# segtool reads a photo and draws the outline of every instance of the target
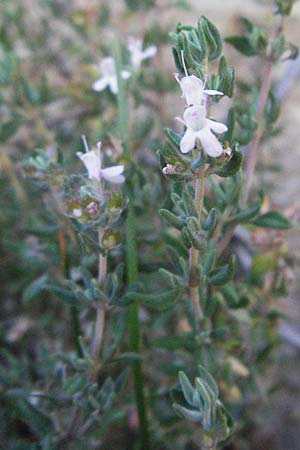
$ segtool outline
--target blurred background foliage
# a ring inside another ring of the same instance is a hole
[[[128,363],[140,356],[128,354],[124,339],[126,335],[126,302],[124,286],[117,286],[109,312],[110,334],[106,337],[101,374],[96,383],[91,377],[86,340],[78,340],[78,326],[90,337],[93,312],[86,299],[91,291],[90,280],[96,276],[93,242],[88,241],[84,233],[76,231],[65,214],[60,180],[65,173],[80,172],[76,151],[82,151],[81,134],[87,135],[91,143],[101,140],[107,150],[105,157],[112,162],[122,162],[120,136],[118,132],[116,98],[109,90],[96,94],[90,87],[98,74],[95,66],[103,56],[111,55],[111,40],[115,32],[123,44],[131,34],[143,38],[145,45],[156,44],[159,53],[129,80],[130,138],[135,157],[135,207],[138,217],[138,233],[140,281],[145,292],[166,288],[166,284],[157,273],[160,267],[170,268],[170,260],[166,258],[166,247],[175,244],[170,228],[162,227],[157,206],[166,207],[171,203],[165,178],[160,176],[156,152],[163,138],[163,126],[169,126],[180,101],[176,84],[171,77],[174,67],[170,54],[170,33],[178,22],[195,23],[201,14],[208,15],[227,35],[241,32],[240,14],[249,15],[254,21],[270,23],[272,1],[249,1],[243,8],[235,2],[202,2],[135,0],[108,2],[96,0],[53,1],[49,0],[1,0],[0,54],[1,174],[1,307],[0,416],[0,445],[9,450],[72,448],[132,449],[137,435],[137,420],[128,379]],[[237,303],[243,299],[253,305],[251,313],[243,309],[244,304],[229,304],[230,314],[210,339],[218,341],[218,359],[227,358],[217,375],[220,391],[239,426],[230,449],[285,448],[296,450],[299,423],[297,361],[300,344],[298,293],[292,269],[300,261],[295,249],[299,244],[298,232],[269,231],[267,227],[238,232],[231,244],[237,256],[240,278],[247,272],[248,289],[237,279]],[[139,312],[143,329],[144,367],[155,449],[198,449],[199,438],[193,424],[181,421],[172,409],[169,391],[178,389],[177,371],[189,369],[190,378],[194,378],[198,359],[213,367],[209,346],[203,345],[199,356],[182,306],[158,313],[146,307]],[[283,118],[271,126],[278,116],[276,100],[270,99],[270,128],[265,137],[256,184],[266,193],[262,199],[262,212],[274,206],[296,222],[299,218],[298,190],[299,150],[296,146],[299,93],[299,58],[276,71],[274,88],[278,98],[282,99]],[[239,141],[245,146],[250,138],[243,133],[243,118],[249,130],[251,99],[257,98],[260,59],[243,61],[228,44],[225,57],[236,67],[237,83],[234,102],[241,114],[238,121]],[[124,244],[111,251],[110,270],[122,279]],[[300,12],[297,4],[286,33],[294,40]],[[81,296],[63,283],[65,278],[82,287]],[[124,44],[122,54],[125,69],[129,64],[129,56]],[[186,258],[186,249],[177,242],[177,252]],[[234,294],[223,292],[224,299],[235,299]],[[78,430],[78,404],[81,409],[81,426]],[[237,340],[243,335],[243,347]]]

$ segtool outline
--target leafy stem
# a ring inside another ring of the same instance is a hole
[[[199,250],[191,246],[189,253],[189,284],[190,296],[192,303],[195,316],[196,326],[196,330],[199,331],[199,323],[203,317],[203,313],[200,304],[199,287],[199,283],[197,275],[197,268],[199,257]],[[205,167],[204,165],[199,168],[199,175],[195,181],[195,202],[198,213],[198,217],[200,221],[200,219],[203,206],[203,202],[205,181]]]

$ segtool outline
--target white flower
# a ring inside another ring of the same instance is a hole
[[[227,126],[223,124],[206,118],[206,109],[204,106],[196,105],[197,106],[188,107],[183,114],[183,119],[176,118],[186,126],[186,131],[180,142],[180,149],[182,153],[186,153],[192,150],[195,146],[196,141],[198,138],[205,152],[212,157],[218,157],[224,152],[221,144],[211,130],[219,134],[227,131]]]
[[[197,105],[202,105],[205,98],[207,94],[212,96],[217,95],[223,95],[223,93],[219,91],[215,90],[206,90],[204,82],[199,78],[193,75],[188,75],[180,79],[177,73],[173,75],[179,84],[181,88],[182,92],[182,97],[185,98],[188,106]]]
[[[101,91],[108,87],[109,87],[112,93],[117,94],[118,92],[118,87],[117,78],[114,59],[111,57],[105,57],[97,66],[97,67],[103,75],[92,84],[92,89],[96,91]],[[126,70],[122,70],[121,75],[123,79],[127,79],[131,76],[130,72]]]
[[[81,159],[85,166],[88,172],[88,177],[91,179],[95,179],[100,181],[102,177],[109,182],[118,184],[123,183],[125,179],[122,174],[124,170],[124,165],[119,165],[113,166],[102,169],[101,158],[101,143],[98,143],[96,149],[90,150],[87,153],[77,152],[77,156]]]
[[[156,55],[157,51],[157,47],[153,45],[147,47],[147,48],[143,49],[143,45],[141,39],[131,37],[128,41],[128,49],[130,52],[130,57],[131,65],[136,68],[140,67],[141,64],[143,60],[154,57]]]

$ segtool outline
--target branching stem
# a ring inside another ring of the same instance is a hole
[[[268,97],[271,81],[271,77],[274,60],[271,49],[269,54],[266,59],[266,64],[262,82],[257,104],[256,117],[257,127],[249,147],[245,171],[245,183],[243,192],[242,203],[243,205],[247,203],[253,180],[257,157],[257,150],[264,131],[264,119],[263,121],[264,112]],[[284,20],[284,16],[280,16],[279,20],[275,27],[273,36],[272,43],[276,40],[282,31]]]

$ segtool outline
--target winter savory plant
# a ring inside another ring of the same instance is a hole
[[[42,322],[52,331],[32,360],[19,359],[7,350],[1,376],[3,382],[0,394],[8,423],[25,425],[29,437],[18,431],[11,437],[9,427],[3,432],[9,448],[26,450],[93,449],[181,450],[191,448],[206,450],[245,448],[240,446],[247,426],[257,426],[254,409],[263,403],[271,387],[262,386],[259,380],[271,363],[278,342],[277,324],[281,314],[272,300],[286,294],[288,255],[276,253],[261,256],[252,240],[255,229],[275,229],[279,233],[292,228],[294,224],[278,210],[266,210],[262,185],[256,180],[255,173],[262,143],[272,136],[279,113],[279,103],[271,89],[273,65],[297,57],[297,49],[285,39],[284,25],[293,7],[293,0],[275,0],[274,30],[270,32],[243,18],[245,34],[229,36],[224,40],[245,57],[259,57],[263,63],[262,79],[249,84],[243,81],[234,90],[235,74],[222,52],[222,39],[215,25],[203,15],[194,25],[178,25],[170,35],[176,73],[164,75],[153,71],[160,40],[131,37],[122,45],[115,36],[96,68],[100,77],[86,85],[87,109],[82,110],[83,122],[89,118],[88,137],[82,136],[62,151],[59,144],[56,149],[37,150],[22,166],[28,195],[35,195],[40,212],[27,220],[25,229],[29,236],[37,236],[38,248],[35,254],[37,276],[28,276],[22,283],[25,306],[41,300],[45,308],[59,300],[66,306],[54,318],[49,311]],[[172,123],[172,117],[160,115],[160,98],[156,104],[151,97],[155,89],[171,91],[178,99],[173,128],[164,128],[165,138],[160,135],[161,123]],[[32,101],[30,112],[47,141],[54,138],[36,114],[41,103]],[[244,239],[250,242],[247,264],[238,250]],[[153,7],[150,1],[130,2],[130,10]],[[146,108],[146,116],[138,123],[133,109]],[[12,185],[22,197],[19,181],[11,174]],[[50,352],[46,347],[58,337],[60,342]],[[92,127],[102,114],[99,132]],[[36,92],[28,83],[24,95]],[[9,51],[3,73],[12,61]]]

